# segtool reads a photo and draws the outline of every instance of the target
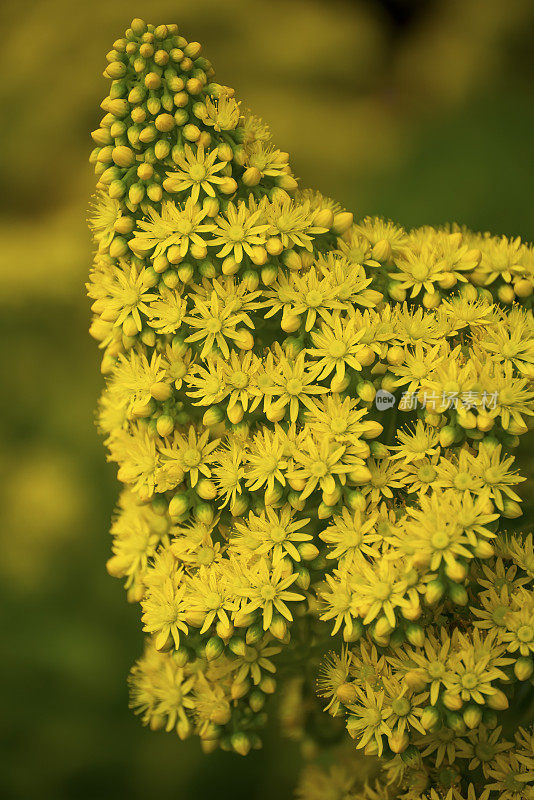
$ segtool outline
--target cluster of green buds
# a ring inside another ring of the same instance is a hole
[[[382,758],[377,783],[353,797],[405,797],[411,779],[423,792],[475,791],[513,759],[516,783],[531,781],[524,743],[502,745],[496,715],[523,698],[533,673],[534,560],[531,537],[501,532],[499,521],[521,515],[513,451],[534,412],[533,250],[528,245],[453,228],[408,230],[377,218],[355,220],[334,201],[298,187],[286,154],[275,148],[267,125],[240,106],[231,89],[216,83],[210,62],[171,25],[154,27],[136,19],[109,53],[105,76],[112,80],[91,158],[98,180],[90,222],[97,250],[87,289],[94,314],[90,332],[100,344],[106,385],[99,402],[98,423],[124,486],[112,524],[111,574],[124,580],[129,600],[140,604],[147,648],[131,672],[131,703],[146,725],[200,738],[204,751],[220,748],[244,754],[260,746],[271,695],[281,694],[283,727],[311,747],[317,730],[332,723],[331,736],[351,736],[360,752]],[[477,735],[490,742],[484,760],[468,765]]]

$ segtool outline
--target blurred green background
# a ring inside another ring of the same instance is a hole
[[[382,214],[408,226],[457,220],[479,229],[534,238],[532,130],[534,126],[533,50],[534,4],[529,0],[327,0],[230,0],[128,2],[101,0],[78,4],[62,0],[6,1],[0,13],[2,25],[0,101],[2,106],[0,225],[0,350],[2,367],[0,485],[0,602],[3,636],[0,663],[0,796],[9,800],[57,800],[160,797],[171,798],[290,798],[298,769],[298,746],[279,741],[273,724],[263,750],[245,759],[223,753],[202,757],[196,742],[182,744],[172,735],[149,733],[127,709],[126,674],[142,648],[138,609],[127,605],[121,584],[107,576],[104,565],[109,553],[108,526],[118,487],[92,420],[101,382],[98,350],[87,334],[89,311],[83,288],[92,253],[84,219],[94,179],[87,161],[107,82],[101,76],[107,52],[135,15],[156,23],[177,22],[187,38],[202,41],[221,82],[234,86],[247,105],[268,121],[281,148],[288,151],[301,182],[335,197],[358,215]],[[527,501],[527,525],[534,517],[532,501]],[[533,496],[531,480],[523,488],[524,497]],[[530,467],[523,447],[523,472]]]

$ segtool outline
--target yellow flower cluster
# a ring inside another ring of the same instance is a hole
[[[383,756],[380,769],[361,791],[348,782],[344,797],[473,800],[527,797],[533,781],[532,735],[522,728],[513,742],[501,737],[498,713],[523,700],[534,670],[534,554],[532,536],[499,532],[499,518],[513,520],[521,514],[513,451],[534,412],[533,248],[520,243],[454,228],[409,230],[371,217],[360,221],[317,193],[298,190],[286,154],[274,148],[266,125],[240,107],[231,89],[216,83],[210,62],[171,25],[151,26],[136,18],[108,54],[105,74],[112,81],[91,158],[98,180],[90,222],[97,249],[88,287],[94,315],[91,332],[102,348],[105,385],[97,420],[124,487],[112,525],[113,549],[108,572],[125,580],[129,600],[140,603],[147,649],[130,674],[132,706],[148,726],[199,736],[206,751],[219,747],[244,754],[259,746],[266,702],[282,678],[284,728],[304,733],[311,699],[303,677],[336,644],[319,671],[318,692],[365,755]]]

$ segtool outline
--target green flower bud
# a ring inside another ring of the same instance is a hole
[[[298,575],[298,577],[294,585],[307,592],[311,582],[311,576],[309,570],[304,567],[298,565],[294,568]]]
[[[187,493],[179,492],[173,496],[169,503],[169,515],[172,517],[180,517],[187,512],[190,506],[190,501]]]
[[[445,707],[451,711],[457,711],[461,709],[463,705],[463,702],[460,696],[451,691],[445,691],[442,696],[442,701]]]
[[[462,606],[466,606],[468,602],[468,595],[465,587],[459,584],[454,583],[449,585],[448,594],[452,601],[458,605]]]
[[[127,100],[118,98],[112,99],[108,97],[101,104],[102,109],[115,117],[125,117],[130,111],[130,106]]]
[[[428,605],[433,605],[438,602],[443,596],[445,591],[445,587],[443,583],[439,580],[434,580],[428,583],[425,593],[425,600]]]
[[[260,712],[264,706],[265,702],[265,697],[262,692],[257,690],[253,690],[250,694],[249,699],[249,704],[252,710],[256,713]]]
[[[251,743],[249,737],[244,733],[234,733],[231,738],[231,742],[233,750],[237,753],[244,756],[248,754],[251,748]]]
[[[270,633],[278,639],[283,640],[286,635],[288,630],[286,621],[279,615],[273,615],[273,618],[269,628]]]
[[[431,706],[427,706],[424,710],[421,716],[421,723],[426,731],[430,731],[438,727],[440,722],[440,715],[438,711],[435,707]]]
[[[333,232],[340,235],[346,232],[353,224],[354,219],[352,213],[348,212],[341,212],[334,215],[332,227]]]
[[[174,429],[174,422],[173,418],[167,415],[163,414],[158,417],[156,422],[156,426],[158,434],[163,437],[170,436]]]
[[[194,515],[197,520],[208,525],[212,523],[214,516],[214,512],[212,506],[208,503],[198,503],[194,509]]]
[[[395,753],[403,753],[408,746],[409,742],[409,738],[406,732],[401,732],[396,729],[388,738],[388,742],[391,750]]]
[[[425,634],[424,629],[420,626],[412,623],[412,624],[406,626],[406,636],[408,640],[413,646],[418,647],[423,647],[425,640]]]
[[[142,183],[136,183],[131,186],[129,190],[128,195],[130,201],[133,205],[137,205],[141,203],[145,195],[145,188]]]
[[[376,389],[370,381],[363,381],[358,383],[356,387],[356,391],[359,396],[364,402],[369,403],[373,402],[375,398],[376,394]]]
[[[469,705],[463,712],[463,720],[468,728],[473,729],[480,725],[482,718],[482,711],[480,707],[473,705]]]
[[[315,559],[319,553],[318,549],[315,545],[310,542],[305,542],[298,545],[298,550],[301,557],[304,561],[311,561]]]
[[[519,681],[523,681],[527,680],[531,678],[534,672],[534,663],[532,658],[528,657],[521,657],[517,659],[514,665],[514,671],[515,675]]]
[[[509,702],[506,696],[503,691],[497,689],[494,693],[488,696],[487,701],[487,705],[492,709],[496,711],[502,711],[506,710],[509,706]]]
[[[515,501],[508,499],[504,499],[503,508],[501,514],[505,517],[509,519],[514,519],[520,517],[522,514],[522,510],[520,505]]]
[[[97,145],[104,146],[113,144],[113,138],[110,129],[106,128],[99,128],[92,132],[91,136]]]
[[[456,734],[460,735],[465,732],[466,726],[464,720],[460,714],[451,712],[446,713],[446,721],[447,727],[454,731]]]
[[[258,688],[265,694],[273,694],[276,689],[276,680],[272,676],[264,675],[261,680]]]
[[[457,431],[454,427],[449,425],[442,428],[439,434],[439,441],[442,448],[446,448],[453,444],[455,440],[457,435]]]
[[[204,478],[199,480],[195,488],[196,492],[198,496],[205,500],[214,500],[217,496],[217,490],[215,484],[210,480]]]
[[[220,656],[224,649],[224,645],[219,637],[214,636],[210,638],[206,644],[205,649],[205,655],[209,662],[210,661]]]

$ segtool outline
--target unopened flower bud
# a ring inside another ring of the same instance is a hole
[[[340,212],[335,214],[332,226],[332,229],[336,234],[341,235],[347,231],[353,224],[354,218],[352,213],[348,212]]]

